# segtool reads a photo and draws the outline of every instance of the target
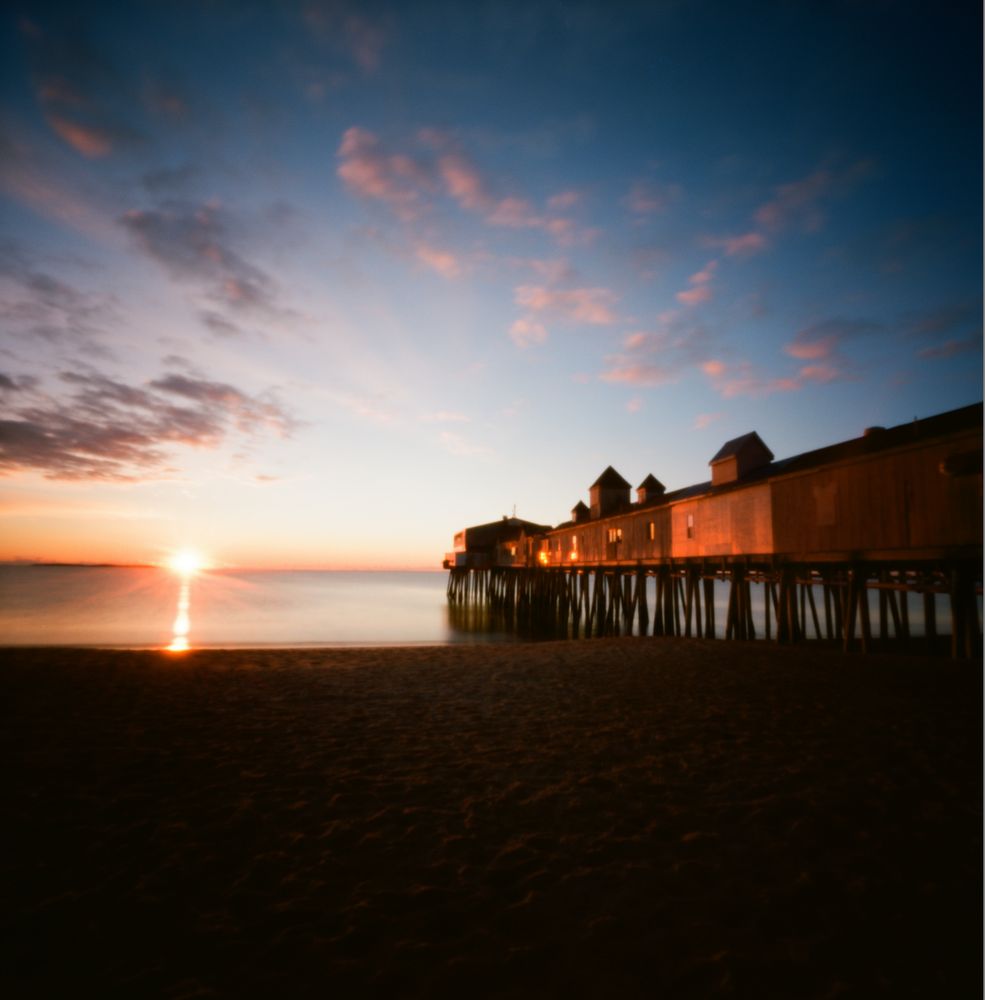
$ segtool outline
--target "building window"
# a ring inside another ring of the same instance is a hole
[[[694,538],[694,515],[690,513],[687,516],[687,538],[692,539]]]
[[[622,542],[623,532],[621,528],[617,528],[616,531],[617,535],[616,536],[616,542]]]
[[[655,541],[655,523],[651,521],[648,526],[648,536],[650,541]]]

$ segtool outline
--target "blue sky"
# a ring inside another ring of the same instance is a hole
[[[216,564],[365,567],[436,566],[455,529],[510,512],[556,524],[610,462],[635,484],[651,471],[671,489],[707,479],[707,462],[725,439],[756,429],[778,458],[982,399],[981,7],[974,3],[668,4],[216,3],[17,5],[3,16],[0,120],[0,446],[1,558],[162,559],[177,546],[196,546]]]

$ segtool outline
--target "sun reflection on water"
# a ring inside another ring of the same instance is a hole
[[[172,628],[173,638],[167,649],[172,652],[184,652],[190,648],[189,642],[190,620],[189,616],[190,600],[190,577],[186,574],[182,579],[176,615]]]
[[[190,626],[190,594],[192,577],[204,567],[204,561],[198,553],[189,550],[185,550],[174,555],[169,561],[168,565],[181,579],[176,615],[172,628],[172,640],[165,650],[172,652],[186,652],[191,648],[189,640]]]

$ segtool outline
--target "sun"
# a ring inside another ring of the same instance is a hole
[[[191,576],[206,568],[206,563],[200,553],[191,549],[183,549],[171,556],[167,561],[167,566],[176,573],[183,576]]]

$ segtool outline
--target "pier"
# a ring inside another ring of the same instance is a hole
[[[609,466],[589,488],[589,504],[579,501],[567,521],[553,528],[511,517],[460,531],[446,560],[449,604],[459,617],[481,608],[495,625],[529,634],[576,638],[624,634],[839,644],[846,652],[905,647],[936,650],[946,644],[954,658],[981,657],[982,531],[982,408],[981,404],[889,429],[871,428],[859,438],[778,462],[755,432],[727,442],[711,460],[711,481],[668,493],[654,475],[647,475],[630,503],[630,484]]]

